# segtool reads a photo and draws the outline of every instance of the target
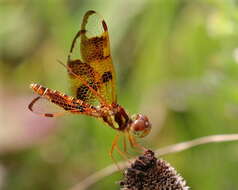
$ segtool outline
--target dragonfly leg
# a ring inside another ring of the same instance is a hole
[[[136,141],[135,137],[134,137],[130,134],[128,134],[128,137],[130,144],[132,148],[136,148],[143,151],[143,152],[147,150],[147,149],[138,143]]]
[[[119,170],[121,170],[115,159],[113,155],[114,150],[117,145],[119,138],[119,134],[117,134],[114,139],[112,143],[111,151],[110,149],[109,155],[113,161],[116,165]]]
[[[124,152],[128,154],[127,147],[126,136],[124,134],[123,139],[123,144]]]
[[[129,162],[131,161],[129,159],[126,152],[121,150],[118,146],[118,143],[115,148],[116,148],[118,152],[123,158]]]
[[[127,156],[131,157],[131,153],[130,155],[127,149],[127,136],[126,135],[128,134],[124,134],[123,139],[123,149],[126,155],[129,155]]]
[[[114,139],[112,145],[111,149],[109,153],[110,156],[113,161],[116,165],[119,170],[121,170],[121,169],[117,163],[113,155],[114,150],[116,149],[121,156],[126,160],[129,162],[130,162],[130,161],[127,155],[127,152],[121,150],[118,146],[118,142],[120,135],[121,134],[117,134]]]

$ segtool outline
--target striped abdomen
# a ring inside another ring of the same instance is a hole
[[[42,97],[46,98],[47,99],[53,103],[61,107],[65,110],[67,111],[78,112],[85,112],[85,110],[88,106],[89,105],[85,105],[81,100],[75,99],[76,98],[64,94],[58,91],[49,89],[50,88],[46,88],[38,84],[31,84],[30,87],[38,94]]]

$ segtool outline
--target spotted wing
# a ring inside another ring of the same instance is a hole
[[[71,81],[73,94],[79,99],[83,101],[94,105],[101,104],[111,104],[112,102],[116,102],[115,81],[115,72],[110,52],[110,47],[108,31],[107,26],[105,22],[100,15],[99,15],[94,11],[88,11],[84,16],[83,21],[81,25],[81,29],[76,35],[73,41],[68,59],[68,66],[71,70],[69,74]],[[76,44],[78,39],[79,46]],[[80,51],[80,55],[76,54]]]

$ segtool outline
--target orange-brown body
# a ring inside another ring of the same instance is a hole
[[[139,114],[134,115],[131,117],[127,114],[124,108],[117,103],[115,84],[116,79],[115,72],[111,57],[108,30],[106,23],[95,11],[88,11],[84,16],[80,31],[75,36],[72,42],[66,65],[59,61],[65,68],[66,66],[71,82],[71,88],[74,96],[69,96],[61,92],[44,87],[38,84],[31,84],[30,86],[39,96],[32,100],[28,107],[33,112],[48,117],[54,117],[67,113],[82,114],[101,119],[111,127],[117,131],[121,132],[127,136],[131,145],[134,147],[141,147],[136,142],[134,137],[144,137],[150,132],[151,124],[146,116]],[[44,113],[35,111],[34,106],[40,99],[45,99],[51,102],[61,108],[63,108],[63,111],[56,113]],[[100,35],[89,37],[91,30],[87,26],[89,20],[92,16],[96,16],[101,26],[101,31]],[[80,48],[81,58],[74,58],[74,50],[76,42],[80,39]],[[115,147],[121,153],[122,153],[117,146],[119,135],[116,135],[115,139],[113,142],[110,154],[111,156]],[[124,139],[124,151],[126,151],[126,142]]]

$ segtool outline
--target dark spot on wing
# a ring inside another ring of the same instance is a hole
[[[104,72],[101,78],[102,82],[105,83],[111,80],[112,80],[112,73],[109,71],[105,72]]]
[[[68,65],[76,75],[81,76],[85,75],[89,77],[90,78],[94,78],[95,75],[94,70],[89,64],[81,62],[80,60],[72,60],[74,61],[70,61],[68,64]],[[69,74],[73,77],[74,77],[70,72]]]
[[[76,95],[77,99],[79,99],[83,101],[85,101],[91,98],[87,97],[89,96],[89,92],[87,91],[90,91],[89,87],[85,85],[81,85],[77,90]],[[94,83],[96,82],[89,82],[88,85],[94,89],[96,91],[97,91],[99,87],[99,83],[98,82]]]
[[[81,48],[83,60],[86,62],[90,62],[94,61],[103,60],[105,59],[104,52],[104,48],[107,44],[107,39],[105,37],[101,36],[102,37],[94,37],[87,39],[82,40],[81,44],[83,48]]]
[[[83,85],[82,85],[77,89],[76,96],[77,98],[83,101],[86,101],[87,99],[87,95],[89,88],[87,86]]]
[[[90,87],[92,87],[96,92],[98,90],[99,84],[98,82],[94,83],[96,82],[90,82],[88,83]]]

